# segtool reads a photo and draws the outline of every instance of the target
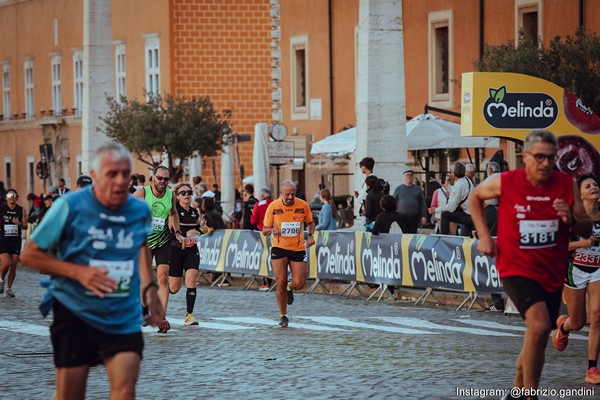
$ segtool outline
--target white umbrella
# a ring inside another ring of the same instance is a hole
[[[270,167],[267,144],[267,137],[268,125],[265,123],[259,123],[255,125],[254,148],[252,161],[253,169],[253,181],[256,194],[260,189],[269,187],[269,171]]]
[[[234,151],[233,146],[228,145],[223,148],[221,155],[221,204],[223,211],[223,217],[225,221],[232,221],[235,208],[235,193],[234,170]]]
[[[346,156],[355,152],[356,148],[356,127],[354,127],[338,133],[337,133],[317,142],[313,143],[310,154],[313,156],[318,155],[322,155],[333,158]]]
[[[460,131],[460,124],[444,120],[432,114],[420,114],[406,123],[407,141],[407,149],[411,151],[416,150],[441,149],[454,148],[478,148],[489,147],[496,148],[500,146],[499,139],[488,137],[473,137],[461,136]]]

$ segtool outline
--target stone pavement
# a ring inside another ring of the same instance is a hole
[[[365,299],[313,294],[297,294],[295,302],[289,309],[290,329],[277,328],[278,314],[274,293],[244,291],[237,287],[212,289],[202,285],[199,289],[195,315],[200,321],[200,327],[182,327],[185,310],[184,290],[171,297],[168,312],[173,328],[167,335],[156,334],[154,328],[145,330],[146,347],[136,394],[139,399],[209,399],[232,398],[257,399],[303,398],[318,399],[380,398],[417,399],[451,399],[484,398],[466,394],[467,389],[509,389],[512,385],[516,357],[522,341],[523,325],[519,317],[479,311],[462,311],[430,305],[417,307],[410,303],[366,303]],[[20,267],[14,287],[16,299],[0,298],[0,399],[50,399],[54,391],[51,347],[47,329],[51,319],[43,319],[36,308],[43,291],[36,283],[42,275]],[[565,353],[558,353],[549,344],[541,386],[554,390],[587,388],[589,393],[594,388],[583,383],[587,360],[587,340],[585,332],[574,335]],[[108,399],[108,386],[103,367],[96,367],[91,371],[87,392],[90,399]],[[553,396],[543,396],[539,398],[560,398],[558,392]],[[564,398],[587,398],[577,395]],[[485,398],[500,398],[496,395]]]

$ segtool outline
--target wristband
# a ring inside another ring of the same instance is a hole
[[[146,298],[146,294],[149,289],[153,287],[154,287],[158,290],[159,287],[158,286],[156,282],[152,281],[143,288],[142,293],[142,298],[144,301],[145,304],[146,302],[145,303]]]

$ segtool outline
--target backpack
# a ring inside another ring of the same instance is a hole
[[[378,181],[380,189],[383,193],[384,194],[389,195],[390,191],[390,186],[389,182],[381,178],[379,178]]]

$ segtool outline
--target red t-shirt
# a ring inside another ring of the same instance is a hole
[[[259,231],[262,231],[264,224],[264,217],[266,214],[267,209],[270,203],[274,200],[270,198],[265,198],[254,205],[252,213],[250,220],[250,223],[257,226]]]
[[[501,195],[499,200],[498,213],[497,257],[496,265],[501,277],[518,276],[529,278],[537,282],[548,292],[557,292],[562,290],[567,271],[568,257],[569,228],[565,225],[552,206],[555,199],[563,199],[571,207],[574,201],[573,188],[573,179],[568,175],[554,170],[549,180],[544,186],[536,187],[526,179],[525,169],[520,169],[502,173],[501,178]]]

